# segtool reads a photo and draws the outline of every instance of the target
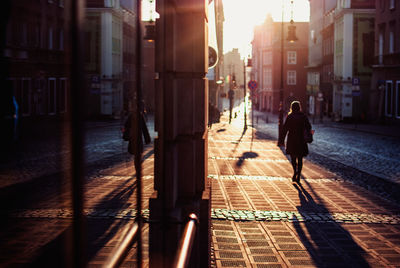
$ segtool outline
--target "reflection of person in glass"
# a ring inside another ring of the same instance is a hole
[[[125,122],[123,140],[129,141],[128,146],[128,152],[133,155],[135,154],[135,145],[138,141],[139,143],[140,154],[143,151],[143,137],[145,142],[147,144],[151,143],[151,138],[147,127],[145,118],[144,113],[144,105],[143,100],[139,109],[139,113],[135,112],[129,114]],[[138,127],[137,120],[140,120],[141,135],[138,136],[138,132],[137,127]]]
[[[311,125],[307,117],[301,110],[300,102],[296,101],[292,101],[290,111],[287,117],[283,126],[283,141],[287,133],[288,135],[286,146],[286,154],[290,155],[292,165],[294,173],[292,179],[293,182],[300,182],[300,179],[303,162],[303,157],[308,155],[308,148],[307,144],[304,140],[303,134],[305,128],[307,131],[311,131]]]

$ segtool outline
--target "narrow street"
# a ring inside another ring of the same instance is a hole
[[[223,115],[220,123],[213,125],[209,133],[209,155],[208,172],[212,187],[212,267],[282,267],[297,266],[322,267],[395,267],[400,261],[400,208],[397,197],[399,186],[396,180],[399,169],[398,160],[393,157],[399,149],[399,142],[394,138],[335,128],[324,125],[313,125],[316,130],[315,140],[310,146],[310,154],[305,160],[302,183],[294,186],[291,181],[291,165],[283,151],[276,146],[277,122],[261,123],[260,119],[254,129],[249,126],[244,132],[241,112],[229,125],[227,114]],[[53,147],[51,139],[46,145],[41,144],[43,150],[21,154],[18,161],[10,161],[10,165],[31,163],[24,171],[25,177],[17,183],[2,184],[0,195],[3,216],[8,220],[2,222],[0,251],[4,252],[0,260],[0,266],[33,264],[41,266],[54,267],[65,261],[61,258],[72,217],[69,185],[59,174],[61,170],[54,163],[68,152]],[[87,232],[89,267],[96,267],[103,264],[136,215],[135,204],[136,189],[134,175],[133,157],[126,153],[126,143],[121,140],[119,122],[104,126],[95,126],[88,128],[87,136],[88,174],[85,186],[85,214],[87,218]],[[143,169],[144,217],[148,219],[148,200],[153,191],[154,165],[153,143],[145,147]],[[135,255],[135,247],[128,254],[124,267],[134,267]],[[3,163],[1,178],[18,179],[19,174],[7,173],[7,165]],[[144,227],[144,257],[148,258],[148,223]],[[366,155],[375,160],[363,165]],[[154,139],[151,119],[148,124]],[[382,178],[376,173],[380,170],[384,170]],[[14,204],[7,202],[12,195]],[[380,154],[373,154],[374,150],[379,150]],[[384,163],[391,158],[392,164]]]
[[[316,267],[396,267],[400,261],[400,205],[395,200],[386,198],[395,197],[384,192],[381,186],[384,180],[369,174],[365,171],[376,171],[382,162],[374,162],[377,167],[371,166],[363,172],[356,164],[367,154],[387,143],[399,144],[393,139],[387,138],[383,140],[365,133],[351,132],[352,140],[343,141],[351,135],[343,130],[315,126],[316,132],[315,140],[310,147],[311,155],[306,158],[302,173],[303,177],[301,184],[291,184],[292,168],[286,156],[276,145],[277,124],[258,124],[256,128],[243,131],[243,120],[238,120],[229,126],[223,118],[221,124],[214,125],[209,138],[209,173],[212,180],[212,205],[213,247],[214,267],[289,267],[293,266]],[[382,157],[387,157],[400,147],[392,144]],[[374,177],[368,181],[379,185],[361,185],[367,175]],[[386,174],[396,175],[399,166],[388,168]],[[388,189],[398,194],[399,184],[391,184],[395,189]],[[359,140],[354,146],[349,146],[353,140]],[[330,137],[329,142],[325,142],[326,137]],[[359,158],[353,159],[358,152]],[[349,153],[345,156],[343,150]],[[336,148],[342,151],[337,153]]]

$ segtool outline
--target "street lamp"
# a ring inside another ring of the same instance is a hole
[[[246,103],[246,63],[244,58],[243,63],[243,69],[244,67],[243,71],[244,79],[243,89],[244,99],[243,97],[244,103],[244,130],[248,129],[247,128],[247,120]]]
[[[280,99],[279,108],[278,133],[278,141],[277,145],[280,146],[284,146],[283,125],[284,109],[283,105],[284,97],[284,81],[283,77],[284,73],[283,74],[284,68],[283,69],[284,63],[284,0],[282,0],[282,10],[281,33],[281,75],[280,80],[279,101]],[[294,42],[299,39],[296,36],[295,29],[296,31],[296,26],[292,25],[294,24],[293,17],[293,1],[291,1],[292,8],[291,13],[291,19],[290,24],[288,27],[288,35],[286,40],[292,43]]]

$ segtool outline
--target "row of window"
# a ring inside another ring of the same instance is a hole
[[[293,65],[297,64],[297,52],[295,51],[287,51],[287,64],[289,64]],[[263,54],[263,60],[262,65],[272,65],[272,51],[264,51]]]
[[[395,33],[395,22],[391,22],[389,25],[388,39],[387,40],[388,44],[385,45],[385,24],[380,25],[380,27],[378,39],[378,48],[379,64],[383,64],[383,55],[386,54],[384,50],[386,50],[388,54],[393,54],[395,51],[396,34]]]
[[[60,7],[64,7],[64,0],[48,0],[48,3],[53,3],[58,2],[58,4]]]
[[[395,1],[397,0],[388,0],[390,1],[384,0],[380,0],[379,4],[380,6],[381,11],[384,11],[386,9],[386,5],[385,5],[388,1],[389,3],[389,4],[388,8],[390,9],[394,9],[395,7]]]
[[[395,117],[400,119],[400,80],[395,81],[389,80],[387,82],[386,80],[385,95],[385,114],[387,117],[391,117],[395,116]]]
[[[272,69],[264,68],[263,71],[262,83],[262,87],[266,88],[270,88],[272,85]],[[290,70],[288,71],[287,72],[287,85],[296,85],[297,83],[297,74],[295,70]]]
[[[66,105],[67,97],[66,99],[67,78],[38,78],[34,79],[27,77],[22,78],[10,78],[13,87],[14,95],[17,101],[19,107],[19,111],[22,116],[41,115],[53,115],[66,112]]]
[[[43,33],[40,24],[29,24],[25,22],[23,23],[9,23],[7,30],[7,44],[11,46],[13,45],[25,47],[28,46],[28,47],[41,48],[52,50],[64,50],[64,30],[56,27],[48,27],[47,32]]]

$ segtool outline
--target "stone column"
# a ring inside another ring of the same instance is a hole
[[[160,16],[156,23],[156,71],[158,75],[156,82],[156,105],[155,126],[158,136],[155,140],[155,167],[154,192],[150,200],[150,222],[149,241],[150,267],[170,267],[176,254],[178,243],[180,239],[189,214],[194,212],[198,217],[200,222],[198,226],[190,261],[190,267],[209,267],[210,239],[210,187],[207,178],[207,146],[208,134],[207,130],[208,82],[205,77],[208,64],[208,45],[207,0],[158,0],[156,9]]]

